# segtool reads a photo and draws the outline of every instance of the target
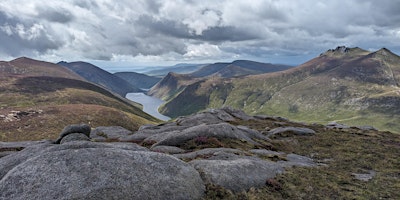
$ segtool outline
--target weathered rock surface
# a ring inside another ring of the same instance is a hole
[[[89,137],[88,138],[85,134],[79,133],[72,133],[70,134],[69,134],[65,136],[61,139],[60,144],[61,144],[73,141],[88,141],[90,140]]]
[[[62,138],[70,134],[75,133],[81,133],[87,136],[88,137],[90,137],[91,127],[89,125],[85,124],[73,124],[75,125],[70,125],[65,127],[60,134],[59,138],[54,142],[57,144],[59,144],[61,142]]]
[[[132,134],[132,131],[126,129],[120,126],[109,126],[111,127],[99,126],[101,127],[97,127],[90,132],[90,138],[94,139],[95,140],[99,140],[114,139],[118,139]]]
[[[283,167],[271,161],[247,159],[243,158],[232,160],[195,160],[190,162],[196,169],[202,172],[201,174],[204,181],[207,183],[218,185],[233,191],[235,192],[239,192],[243,190],[247,190],[253,187],[264,187],[267,179],[275,177],[279,173],[283,173]]]
[[[248,131],[244,131],[230,124],[226,123],[220,123],[218,124],[214,124],[206,125],[208,124],[203,124],[196,126],[191,127],[181,131],[173,131],[168,133],[156,135],[145,139],[148,140],[156,141],[155,146],[159,145],[163,145],[174,146],[179,145],[189,140],[194,139],[200,137],[214,137],[220,139],[224,138],[235,139],[244,141],[248,142],[252,144],[259,144],[253,140],[250,136],[257,133],[251,131],[250,135]]]
[[[200,199],[205,191],[204,185],[197,171],[189,165],[171,156],[164,154],[152,152],[123,149],[114,144],[108,145],[80,141],[67,143],[60,145],[39,145],[30,147],[16,154],[20,161],[10,168],[5,167],[10,159],[11,155],[0,159],[0,172],[4,172],[0,179],[0,199]]]
[[[268,136],[282,136],[299,135],[314,135],[316,132],[313,130],[309,128],[299,127],[279,127],[274,129],[273,129],[268,132]]]
[[[185,150],[174,146],[165,146],[159,145],[161,146],[156,146],[151,148],[152,151],[165,153],[172,154],[177,154],[185,152]]]

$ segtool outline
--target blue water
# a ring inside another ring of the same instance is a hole
[[[170,117],[163,115],[162,114],[158,112],[158,108],[164,103],[164,101],[160,99],[155,97],[149,96],[143,93],[128,93],[126,96],[127,99],[137,102],[143,105],[143,111],[161,120],[162,120],[166,121],[171,119]]]

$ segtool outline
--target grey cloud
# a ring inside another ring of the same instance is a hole
[[[53,22],[66,23],[72,21],[75,17],[71,12],[65,9],[61,8],[43,7],[39,7],[37,10],[39,14],[38,18],[43,18],[49,21]]]
[[[10,17],[5,14],[5,13],[0,11],[0,36],[1,40],[0,51],[6,54],[13,56],[20,56],[21,53],[29,54],[35,51],[40,53],[44,53],[48,51],[48,50],[57,49],[63,45],[61,41],[55,40],[46,32],[46,28],[32,22],[23,21],[16,18]]]
[[[204,30],[202,34],[200,35],[193,34],[187,25],[186,25],[181,22],[169,20],[157,20],[152,17],[147,15],[143,15],[134,23],[138,25],[142,28],[145,35],[160,34],[173,37],[179,39],[184,39],[199,40],[209,42],[237,41],[242,41],[255,39],[260,38],[257,34],[232,26],[217,26]]]

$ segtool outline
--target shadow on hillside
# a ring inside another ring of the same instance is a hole
[[[104,89],[99,86],[84,81],[65,78],[59,77],[50,77],[42,76],[40,77],[25,77],[17,80],[15,84],[14,83],[15,88],[15,92],[19,92],[33,94],[37,94],[50,92],[54,92],[58,90],[62,90],[64,89],[71,88],[87,90],[98,92],[107,96],[113,96],[112,93]]]

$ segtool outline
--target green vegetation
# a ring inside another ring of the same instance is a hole
[[[207,186],[207,195],[206,199],[400,199],[400,161],[397,156],[400,155],[400,135],[387,132],[367,131],[356,129],[331,130],[319,125],[312,126],[305,126],[315,130],[317,134],[310,136],[292,136],[278,139],[272,141],[271,149],[288,153],[293,153],[310,157],[321,164],[317,167],[306,168],[302,167],[294,167],[289,169],[284,173],[279,175],[273,179],[266,180],[266,187],[259,189],[251,189],[248,191],[236,194],[219,187],[211,185]],[[266,127],[274,127],[273,121],[264,120],[251,120],[238,122],[237,124],[248,126],[263,132]],[[372,171],[376,173],[374,177],[368,181],[364,181],[356,179],[354,173],[367,174]]]

